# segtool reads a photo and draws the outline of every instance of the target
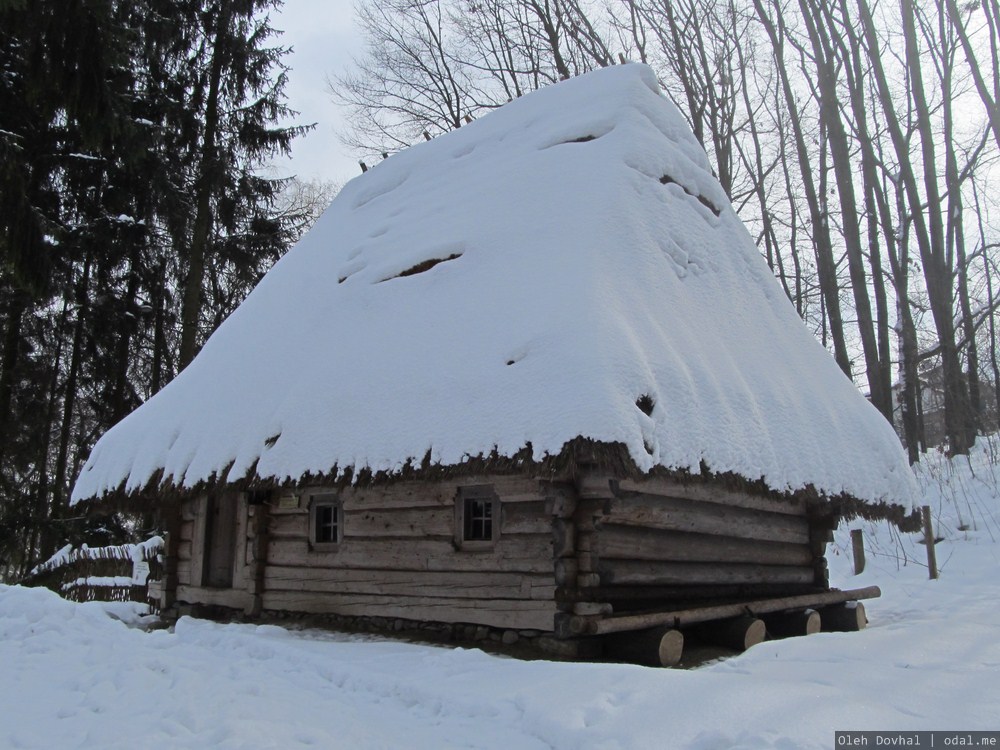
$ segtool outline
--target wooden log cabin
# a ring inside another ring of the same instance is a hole
[[[74,488],[74,502],[109,503],[137,511],[158,508],[168,537],[164,575],[157,587],[162,607],[217,607],[261,617],[293,612],[394,629],[420,627],[567,644],[638,631],[668,662],[677,651],[678,629],[726,619],[727,639],[748,644],[765,616],[787,628],[815,629],[815,617],[805,611],[872,594],[830,591],[823,551],[839,518],[857,514],[906,522],[916,487],[895,435],[798,319],[717,182],[704,153],[645,65],[625,65],[588,74],[527,95],[461,129],[395,154],[346,185],[320,220],[213,335],[187,370],[98,441]]]

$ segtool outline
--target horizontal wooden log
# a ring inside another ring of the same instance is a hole
[[[178,602],[228,607],[234,609],[244,609],[252,603],[252,595],[244,590],[235,588],[229,589],[199,587],[178,585],[176,594]]]
[[[393,540],[377,539],[371,540],[347,539],[339,545],[337,551],[311,551],[305,539],[271,538],[268,547],[267,560],[274,565],[305,567],[416,570],[490,571],[536,573],[550,573],[553,569],[551,535],[504,536],[491,548],[480,551],[456,550],[452,540],[430,539]]]
[[[810,635],[820,632],[822,622],[820,614],[814,609],[780,612],[763,614],[762,618],[767,628],[769,635],[780,638]]]
[[[676,585],[777,583],[808,584],[814,581],[816,571],[810,566],[788,566],[729,563],[667,562],[622,560],[601,558],[597,568],[603,585],[630,584]]]
[[[860,589],[817,593],[687,609],[634,615],[623,615],[607,618],[586,626],[579,634],[591,634],[596,635],[642,629],[663,625],[678,627],[745,614],[760,615],[764,613],[803,608],[818,608],[828,605],[863,599],[877,598],[882,594],[877,585]]]
[[[455,515],[454,505],[446,507],[392,510],[344,510],[342,535],[345,540],[351,537],[389,537],[398,538],[439,536],[448,537],[454,535]]]
[[[824,592],[828,590],[811,584],[783,584],[671,585],[667,586],[655,585],[584,586],[580,581],[587,580],[581,575],[577,575],[577,586],[558,584],[556,594],[557,601],[609,601],[616,605],[616,611],[623,611],[629,608],[646,610],[663,609],[668,606],[672,609],[681,609],[698,605],[706,601],[742,600],[746,601]]]
[[[192,551],[193,551],[192,542],[188,540],[181,540],[177,546],[177,556],[178,560],[192,560],[193,556]]]
[[[187,541],[192,541],[194,537],[194,519],[182,521],[179,525],[177,536],[178,540]]]
[[[718,484],[710,483],[691,483],[687,484],[664,478],[645,478],[636,480],[624,479],[617,482],[617,491],[626,493],[631,492],[668,497],[680,498],[738,508],[746,508],[794,516],[806,516],[806,506],[804,500],[793,498],[774,498],[732,490]]]
[[[636,526],[676,531],[797,544],[809,544],[809,525],[805,518],[745,508],[738,508],[677,498],[635,494],[617,498],[612,501],[606,523]]]
[[[597,534],[598,550],[601,559],[613,558],[637,560],[748,563],[772,565],[810,566],[814,561],[809,545],[762,541],[715,535],[608,524],[603,524]]]
[[[501,498],[501,523],[500,527],[501,535],[508,534],[551,534],[553,518],[545,512],[545,503],[541,500],[512,503]]]
[[[766,628],[764,623],[761,619],[748,615],[741,615],[721,620],[705,622],[694,627],[694,632],[700,640],[733,649],[742,652],[762,642],[766,636]]]
[[[342,593],[362,593],[382,595],[426,596],[450,598],[487,598],[552,600],[554,596],[553,575],[533,575],[518,573],[337,569],[325,569],[278,566],[268,566],[264,573],[265,590],[302,591]]]
[[[481,624],[499,628],[552,630],[556,608],[552,601],[491,599],[479,600],[370,595],[264,591],[263,606],[264,610],[282,610],[307,613],[330,613],[355,616],[377,616],[436,622]]]
[[[411,507],[387,509],[351,508],[345,504],[343,516],[343,538],[358,537],[383,537],[400,538],[438,536],[449,537],[454,534],[455,514],[454,499],[444,506]],[[550,534],[552,518],[545,514],[543,500],[514,503],[501,502],[500,528],[501,536],[509,534]],[[306,510],[293,513],[275,514],[269,519],[268,534],[274,537],[305,537],[308,533],[309,516]]]
[[[829,632],[852,632],[864,629],[868,622],[864,605],[859,601],[848,601],[821,608],[819,612],[822,621],[823,629]]]
[[[681,631],[667,627],[658,627],[641,631],[613,634],[606,637],[605,644],[607,658],[657,667],[674,667],[681,661],[684,645],[684,636]]]

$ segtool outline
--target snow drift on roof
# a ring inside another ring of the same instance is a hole
[[[511,456],[530,444],[535,458],[556,454],[577,435],[626,445],[637,466],[738,473],[782,491],[813,485],[822,492],[909,505],[914,483],[896,436],[800,322],[714,177],[701,147],[645,65],[608,68],[530,94],[459,130],[398,153],[347,184],[317,224],[267,275],[182,374],[99,440],[77,483],[73,500],[142,487],[161,468],[164,482],[190,487],[213,476],[238,480],[255,466],[259,477],[282,479],[349,468],[393,472],[429,453],[433,462],[451,466],[478,454]]]

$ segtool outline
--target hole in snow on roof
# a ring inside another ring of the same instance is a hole
[[[664,175],[659,180],[660,183],[666,185],[677,185],[685,194],[694,198],[711,211],[718,218],[722,211],[716,205],[703,195],[692,191],[672,178],[668,175]]]
[[[643,394],[636,400],[635,405],[647,416],[651,416],[655,406],[655,400],[648,394]]]
[[[611,132],[614,128],[613,126],[602,128],[592,128],[587,134],[572,138],[561,138],[557,141],[541,147],[540,150],[544,150],[558,146],[572,144],[579,144],[591,142],[600,138]]]
[[[453,253],[448,256],[443,258],[434,258],[423,261],[392,276],[381,279],[375,283],[382,283],[393,279],[411,276],[426,272],[438,265],[442,263],[460,258],[462,253]]]

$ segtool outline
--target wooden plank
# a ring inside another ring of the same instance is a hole
[[[808,545],[753,540],[722,536],[663,530],[613,524],[603,524],[596,535],[599,556],[603,559],[622,559],[672,561],[749,563],[769,565],[783,565],[806,566],[813,564],[813,555]]]
[[[194,521],[197,516],[197,511],[199,499],[194,499],[192,500],[185,500],[180,505],[181,521]]]
[[[211,588],[192,586],[177,586],[177,601],[193,604],[200,604],[220,606],[243,610],[248,606],[252,605],[252,597],[247,591],[237,589]]]
[[[248,501],[246,492],[239,492],[236,498],[236,520],[235,529],[231,530],[235,537],[233,581],[232,588],[247,589],[249,582],[249,570],[247,557],[248,545]]]
[[[305,539],[270,538],[267,558],[272,564],[305,567],[460,571],[464,570],[539,573],[552,572],[552,535],[524,535],[503,537],[491,548],[480,551],[457,551],[451,539],[419,539],[397,540],[375,539],[345,539],[335,552],[311,551]]]
[[[178,531],[178,536],[180,540],[191,542],[194,538],[194,530],[195,524],[193,519],[189,520],[185,520],[180,523]]]
[[[717,484],[709,484],[695,483],[687,484],[664,478],[644,478],[635,480],[625,479],[617,481],[619,492],[656,495],[724,505],[728,507],[739,507],[795,516],[806,516],[806,505],[803,500],[794,498],[782,499],[735,491]]]
[[[699,585],[705,584],[812,583],[815,577],[815,571],[812,567],[721,563],[669,562],[618,560],[608,560],[602,559],[597,567],[603,585],[624,584],[648,584],[667,585],[676,584]]]
[[[281,610],[312,613],[332,613],[346,615],[376,616],[435,622],[455,622],[486,625],[498,628],[552,630],[556,609],[553,601],[491,599],[481,600],[445,598],[367,595],[363,594],[316,594],[304,592],[264,591],[263,604],[265,610]]]
[[[283,566],[269,566],[265,572],[264,585],[266,590],[281,591],[304,591],[342,593],[362,593],[382,595],[425,596],[451,598],[489,598],[554,600],[554,576],[539,574],[419,571],[300,568]]]
[[[177,556],[179,561],[187,561],[189,569],[191,569],[191,564],[193,560],[193,543],[190,541],[180,541],[177,546]]]
[[[207,495],[201,495],[194,502],[194,536],[189,553],[191,562],[191,584],[200,586],[204,582],[205,570],[205,560],[204,555],[205,549],[208,502]]]
[[[631,495],[617,498],[611,502],[609,515],[605,522],[651,528],[798,544],[809,544],[809,528],[807,519],[744,508],[736,508],[675,498],[650,495]]]

